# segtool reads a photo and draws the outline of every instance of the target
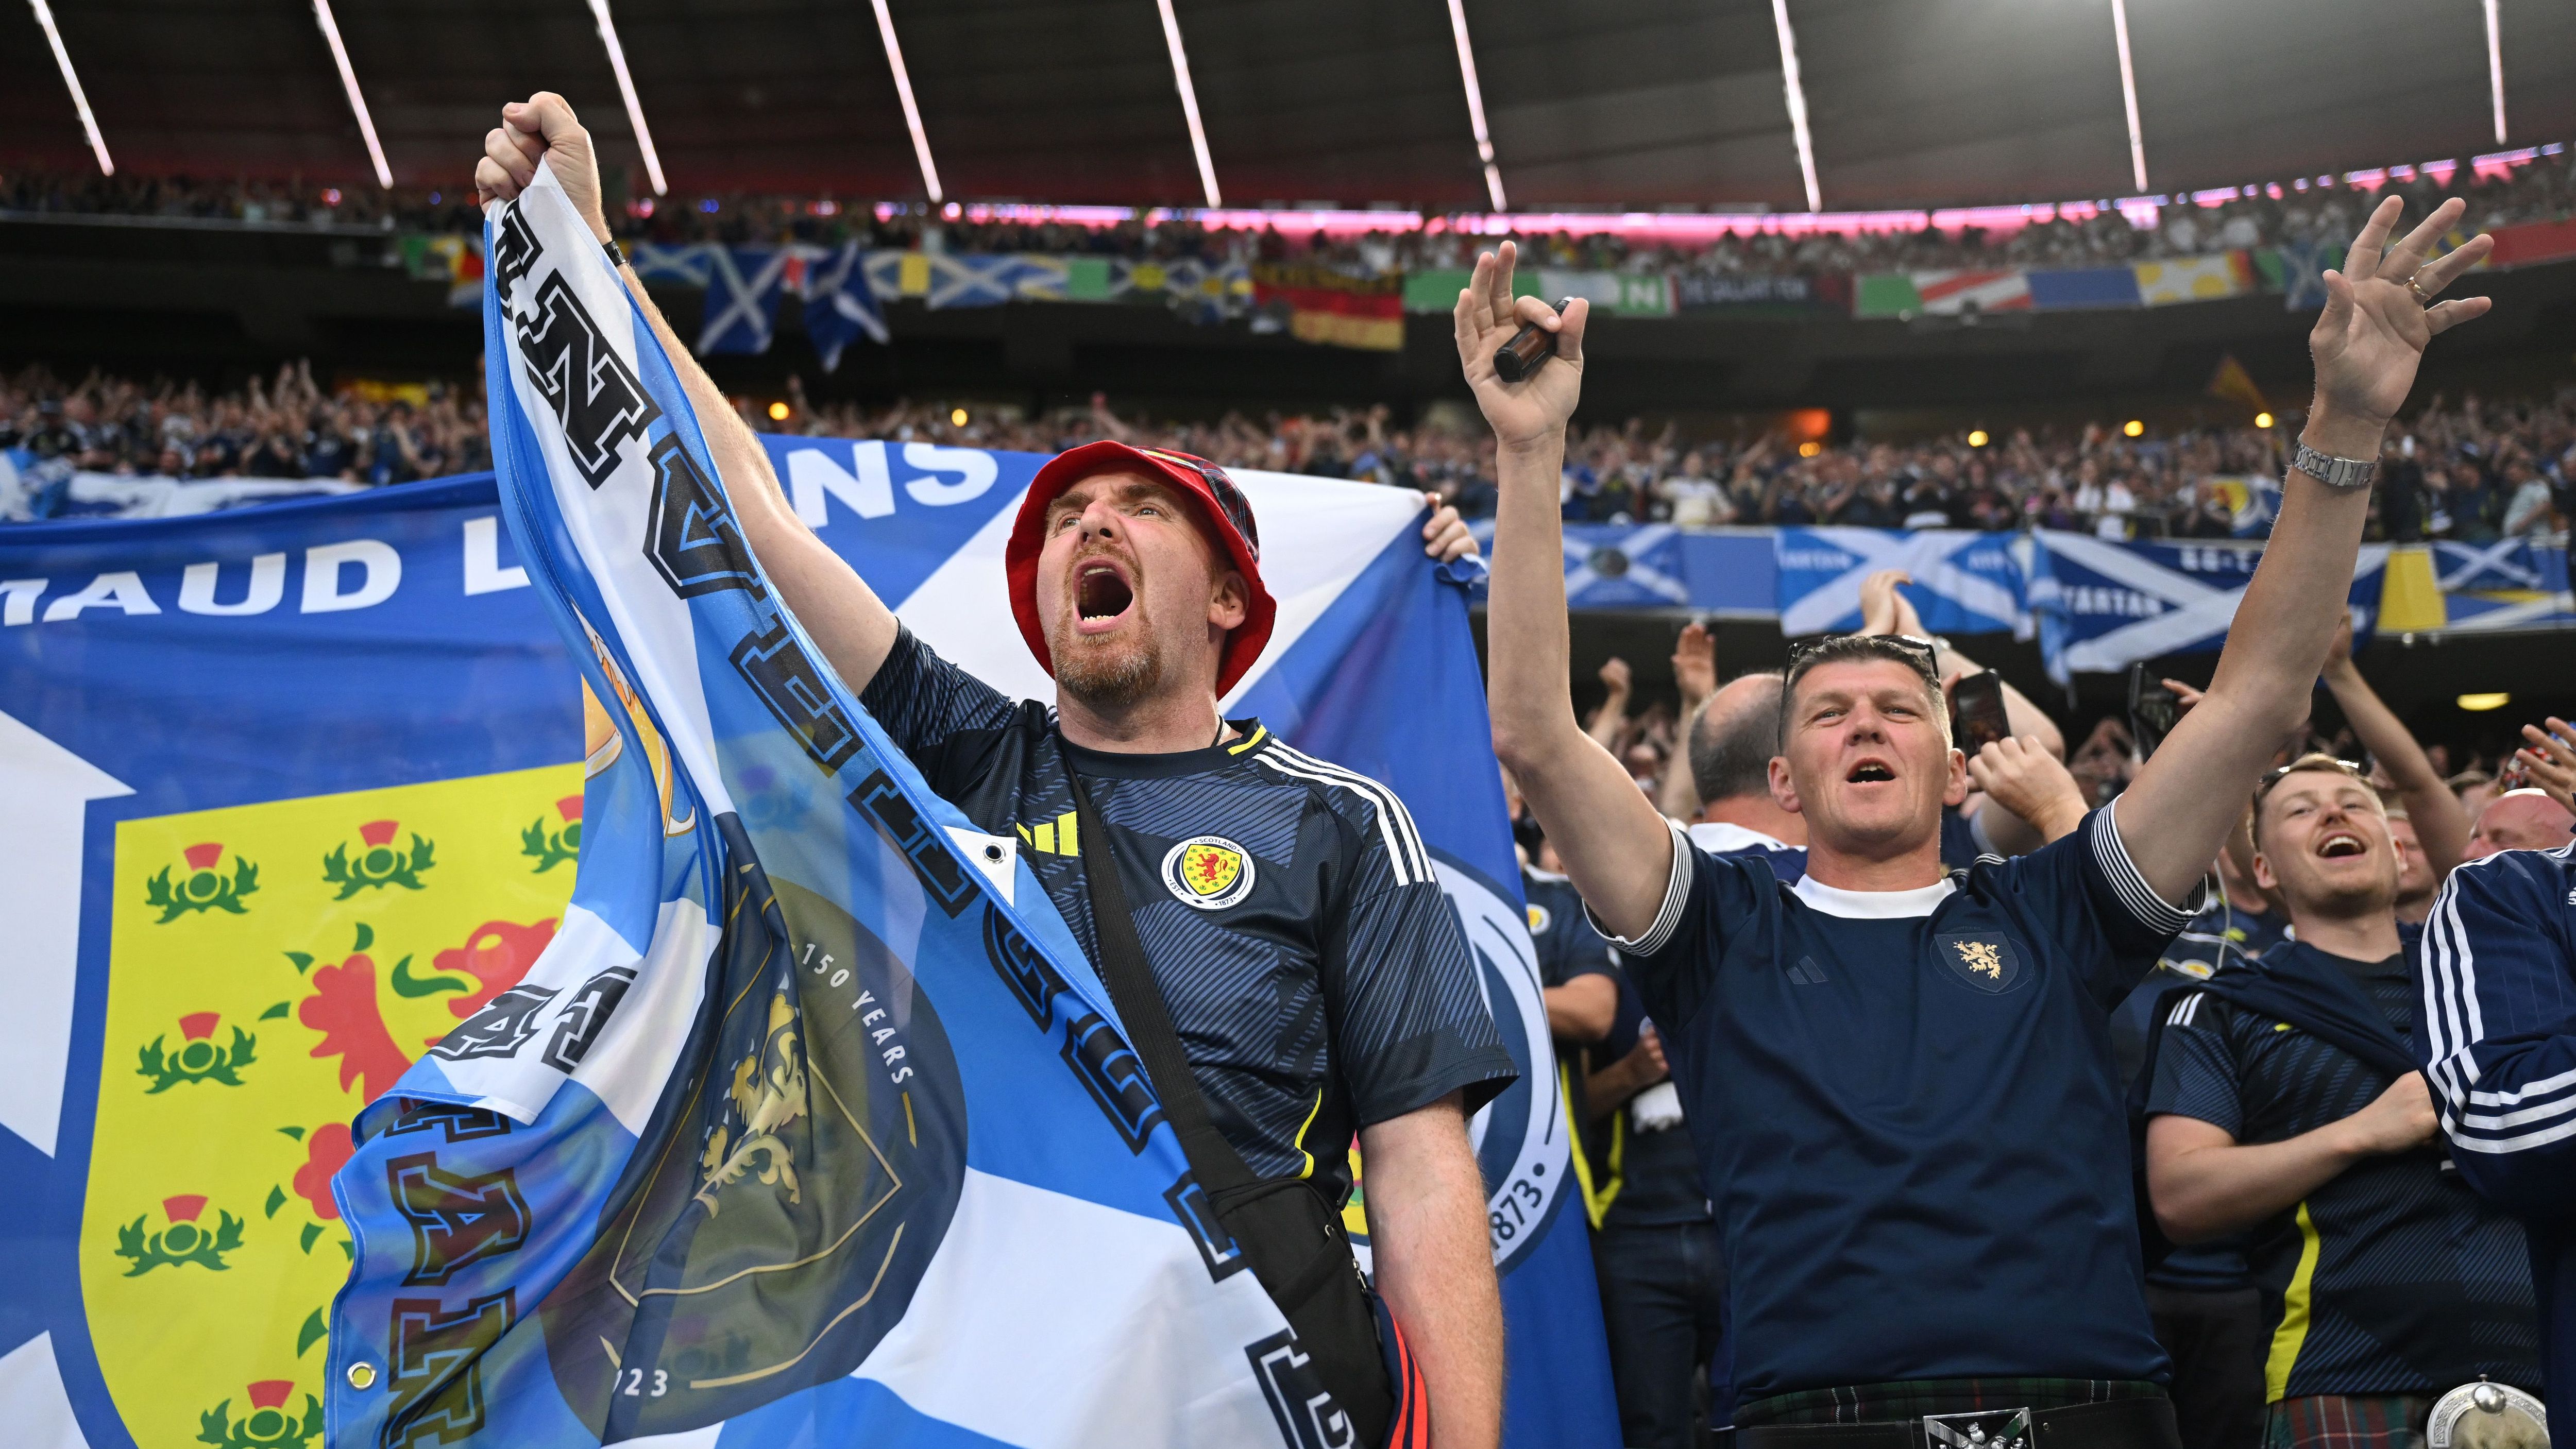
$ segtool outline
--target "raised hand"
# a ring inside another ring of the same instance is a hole
[[[1612,697],[1623,700],[1632,690],[1632,669],[1623,658],[1612,656],[1600,668],[1597,675]]]
[[[2394,247],[2386,244],[2403,212],[2402,199],[2391,195],[2378,205],[2348,251],[2345,268],[2323,273],[2329,298],[2310,336],[2317,381],[2311,445],[2344,457],[2375,458],[2380,435],[2410,392],[2423,351],[2433,336],[2490,310],[2487,297],[2432,301],[2453,279],[2492,252],[2492,237],[2481,234],[2439,258],[2430,260],[2432,248],[2466,210],[2463,199],[2447,200]]]
[[[1680,696],[1686,706],[1694,706],[1716,689],[1716,670],[1713,637],[1703,624],[1694,620],[1683,628],[1676,643],[1671,662]]]
[[[2576,813],[2576,728],[2554,715],[2547,720],[2546,728],[2526,724],[2521,731],[2531,746],[2515,751],[2515,761],[2522,766],[2531,786],[2542,790],[2572,813]]]
[[[1560,434],[1578,402],[1583,364],[1581,341],[1589,310],[1588,301],[1576,300],[1562,318],[1541,299],[1514,297],[1512,277],[1517,255],[1516,244],[1506,240],[1496,253],[1480,254],[1469,286],[1461,291],[1453,316],[1463,371],[1501,448],[1512,450],[1541,444]],[[1556,356],[1517,383],[1506,384],[1494,370],[1493,355],[1523,324],[1534,321],[1557,335]]]
[[[595,235],[604,242],[612,235],[604,220],[596,158],[591,139],[564,98],[554,92],[538,92],[525,102],[504,105],[501,125],[487,133],[485,155],[476,163],[475,178],[479,202],[515,199],[532,180],[539,160],[550,160],[556,179]]]

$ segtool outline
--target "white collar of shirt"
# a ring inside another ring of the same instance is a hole
[[[1769,835],[1727,822],[1702,822],[1689,825],[1686,830],[1693,845],[1706,852],[1713,854],[1756,848],[1772,851],[1784,851],[1796,848]]]
[[[1836,888],[1820,883],[1812,876],[1803,876],[1792,889],[1808,906],[1824,914],[1853,919],[1905,919],[1929,916],[1957,888],[1947,876],[1933,885],[1914,889],[1889,891],[1858,891]]]

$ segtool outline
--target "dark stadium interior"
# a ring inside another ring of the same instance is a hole
[[[1823,193],[1841,207],[2125,194],[2127,169],[2113,33],[2102,8],[1981,0],[1839,0],[1800,8],[1799,41]],[[1632,0],[1594,8],[1493,0],[1471,16],[1485,103],[1517,208],[1797,203],[1799,193],[1769,8],[1762,0]],[[2449,24],[2399,0],[2178,1],[2139,7],[2132,46],[2155,188],[2185,189],[2487,149],[2483,45],[2471,10]],[[1229,199],[1473,207],[1485,202],[1445,15],[1438,4],[1260,2],[1179,6],[1203,114]],[[910,72],[951,195],[1133,205],[1197,201],[1197,179],[1152,8],[969,0],[896,10]],[[846,195],[910,198],[921,191],[885,61],[864,6],[644,0],[618,8],[618,28],[674,186],[831,187]],[[292,1],[122,0],[64,8],[58,21],[128,165],[160,171],[365,179],[365,157],[308,8]],[[560,89],[607,140],[609,162],[634,165],[612,78],[583,7],[465,3],[350,6],[339,20],[399,182],[462,184],[496,96]],[[36,157],[80,162],[84,148],[32,23],[17,13],[0,52],[0,136]],[[2576,74],[2537,66],[2512,95],[2517,129],[2533,135],[2576,135]],[[2576,54],[2576,13],[2561,5],[2506,6],[2503,45],[2518,58]]]

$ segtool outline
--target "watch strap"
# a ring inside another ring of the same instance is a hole
[[[2288,466],[2293,470],[2305,473],[2327,487],[2342,491],[2368,487],[2373,479],[2378,467],[2376,459],[2350,459],[2324,453],[2299,440],[2296,445]]]
[[[602,242],[603,250],[613,269],[620,269],[628,265],[628,260],[615,238],[611,237]]]

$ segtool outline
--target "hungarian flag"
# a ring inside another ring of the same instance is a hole
[[[1324,267],[1262,264],[1254,268],[1256,303],[1265,310],[1281,304],[1288,309],[1290,334],[1305,342],[1370,350],[1400,351],[1403,341],[1403,277],[1357,278]]]

